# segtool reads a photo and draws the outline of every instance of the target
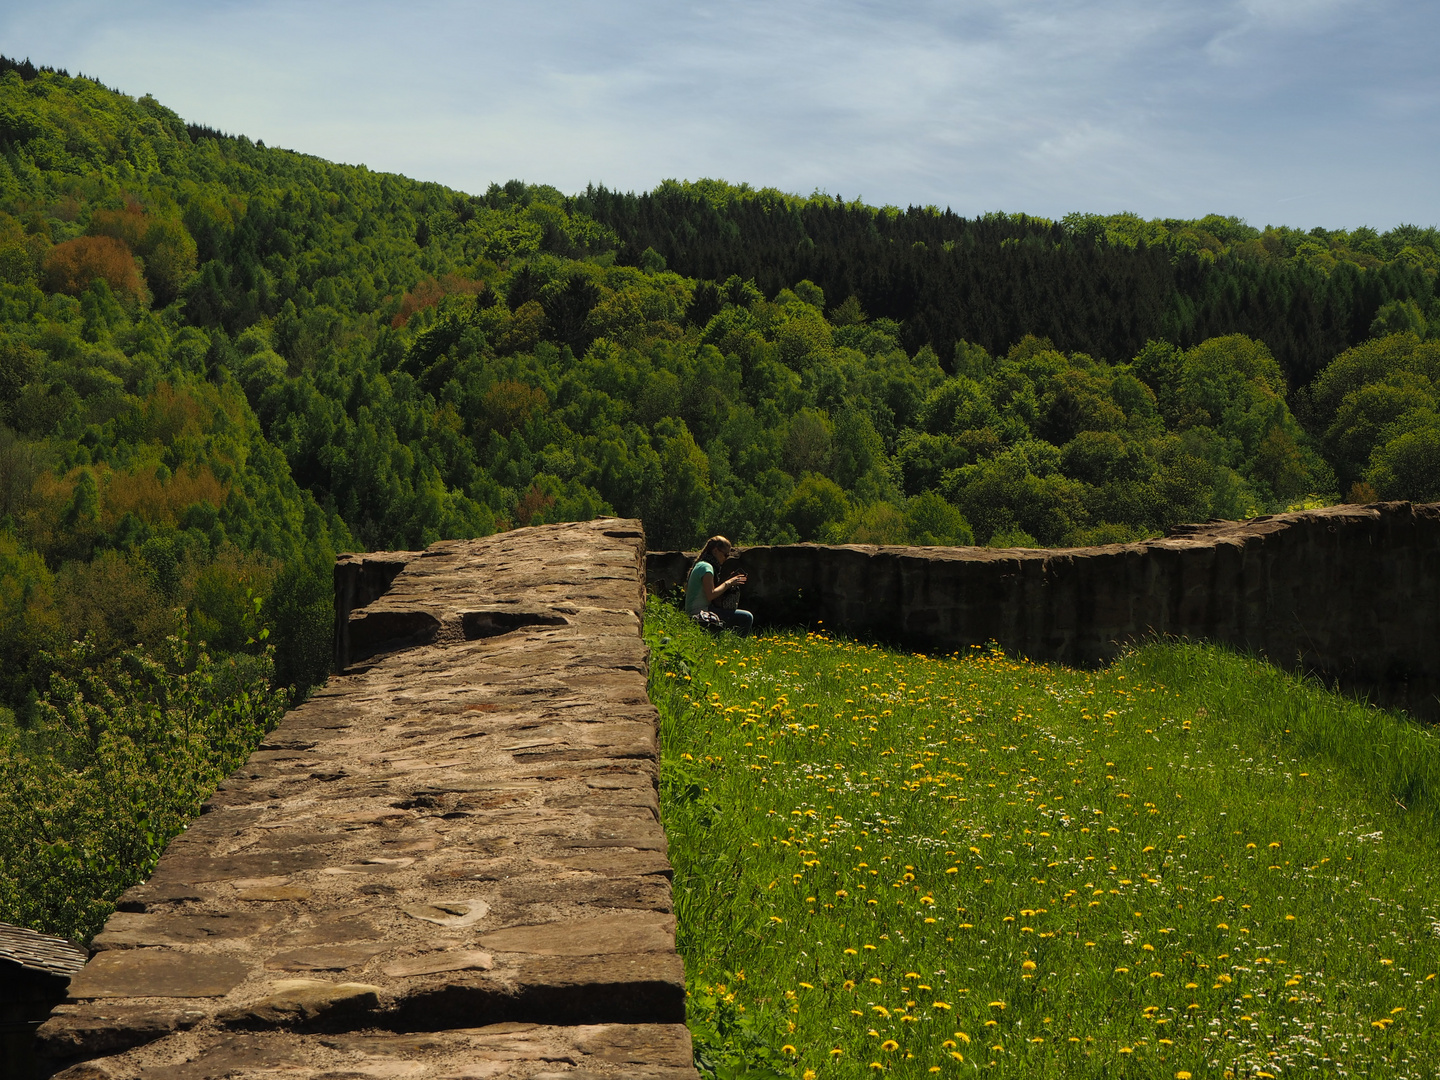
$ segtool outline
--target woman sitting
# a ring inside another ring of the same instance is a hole
[[[716,600],[744,585],[747,579],[745,573],[737,573],[716,585],[716,571],[729,557],[734,547],[724,536],[713,536],[706,542],[689,574],[685,600],[685,612],[708,629],[729,628],[746,637],[753,624],[753,615],[749,611],[737,608],[729,610],[713,606]]]

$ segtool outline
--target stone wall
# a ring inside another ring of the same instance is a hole
[[[657,787],[657,715],[646,695],[647,653],[641,637],[644,543],[638,523],[611,519],[435,545],[423,552],[345,557],[336,568],[341,673],[286,718],[165,852],[149,881],[126,892],[61,1006],[40,1030],[38,1047],[69,1080],[205,1080],[212,1077],[403,1077],[418,1080],[602,1080],[694,1080]]]
[[[748,578],[741,602],[763,623],[809,625],[929,650],[949,651],[994,640],[1013,654],[1083,667],[1114,659],[1127,643],[1156,634],[1226,643],[1288,668],[1318,674],[1344,691],[1430,719],[1440,719],[1440,505],[1384,504],[1349,506],[1181,528],[1165,539],[1126,545],[1058,550],[791,545],[747,548],[738,559]],[[650,587],[664,590],[682,582],[694,555],[659,551],[646,557]]]

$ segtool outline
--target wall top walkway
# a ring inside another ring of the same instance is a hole
[[[693,1080],[682,965],[675,949],[668,862],[657,802],[657,715],[646,696],[646,653],[641,634],[644,538],[636,521],[604,520],[518,530],[482,540],[436,544],[424,552],[347,557],[336,567],[345,671],[286,718],[209,802],[206,813],[169,846],[149,882],[127,891],[62,1005],[40,1031],[40,1050],[65,1065],[65,1080],[199,1080],[210,1077],[403,1077],[418,1080],[598,1080],[603,1077]]]
[[[740,603],[770,625],[823,625],[832,631],[940,651],[996,641],[1008,651],[1038,660],[1088,666],[1113,660],[1126,644],[1156,634],[1224,643],[1321,676],[1340,688],[1433,720],[1440,715],[1440,505],[1383,504],[1335,506],[1311,511],[1181,527],[1163,539],[1134,544],[1060,550],[792,545],[743,549],[737,565],[749,575]],[[682,582],[694,555],[652,551],[646,561],[650,586],[662,590]]]

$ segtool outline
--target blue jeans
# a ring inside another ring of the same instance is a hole
[[[747,610],[738,608],[731,612],[723,612],[719,613],[727,628],[737,633],[742,637],[747,637],[750,633],[753,626],[753,614]]]

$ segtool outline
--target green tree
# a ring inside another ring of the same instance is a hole
[[[962,513],[936,492],[927,491],[906,501],[904,519],[908,542],[919,546],[969,546],[976,542],[973,531]]]
[[[833,542],[832,538],[846,518],[849,510],[849,504],[844,492],[833,480],[812,472],[803,474],[782,509],[782,520],[793,527],[801,541]]]
[[[659,471],[658,482],[649,494],[646,507],[647,538],[658,548],[678,548],[692,545],[704,536],[708,517],[711,489],[708,459],[682,421],[667,418],[657,425],[654,439]]]
[[[322,540],[308,546],[301,557],[291,560],[278,575],[264,603],[262,611],[275,651],[277,682],[291,687],[294,700],[302,699],[312,687],[323,683],[332,669],[334,661],[335,610],[334,603],[334,551]]]
[[[1403,499],[1418,502],[1440,502],[1440,417],[1432,417],[1431,422],[1400,434],[1375,450],[1363,477],[1383,499]]]

